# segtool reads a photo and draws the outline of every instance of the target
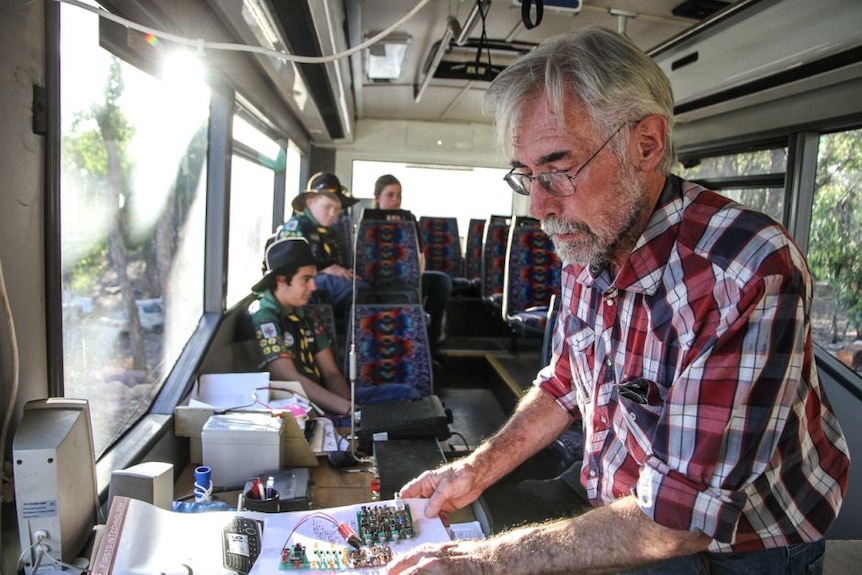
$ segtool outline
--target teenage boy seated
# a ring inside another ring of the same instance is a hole
[[[305,238],[288,238],[275,241],[268,246],[264,258],[266,269],[264,277],[251,288],[259,297],[249,305],[248,311],[257,342],[261,360],[259,367],[266,367],[274,381],[299,381],[309,400],[337,418],[350,415],[350,386],[339,369],[324,325],[315,325],[303,309],[316,289],[315,280],[317,269],[312,252]],[[356,387],[355,394],[357,407],[367,404],[420,398],[418,391],[407,384],[386,384],[377,386]]]
[[[354,273],[348,263],[349,259],[339,238],[336,225],[342,210],[353,205],[357,200],[346,194],[346,189],[334,174],[319,172],[309,179],[307,189],[299,193],[292,201],[292,207],[295,213],[275,231],[275,236],[279,239],[289,237],[301,237],[307,240],[320,273],[317,277],[317,287],[327,291],[337,318],[343,318],[350,308],[354,289]],[[360,277],[355,277],[356,289],[371,287]]]

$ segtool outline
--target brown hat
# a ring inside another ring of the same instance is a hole
[[[275,277],[287,267],[300,267],[317,264],[306,239],[299,237],[292,237],[275,241],[267,247],[264,259],[266,267],[265,275],[251,289],[255,292],[261,292],[273,286]]]
[[[333,174],[325,172],[318,172],[309,179],[306,189],[294,198],[291,205],[294,211],[300,212],[304,210],[306,206],[306,199],[318,194],[322,194],[339,201],[342,209],[349,207],[357,203],[359,200],[351,196],[348,190],[342,185],[337,177]]]

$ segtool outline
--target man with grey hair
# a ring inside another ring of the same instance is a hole
[[[622,35],[595,28],[548,40],[502,72],[488,88],[503,146],[512,156],[512,169],[505,178],[516,193],[530,196],[530,214],[541,220],[564,264],[561,313],[553,343],[553,355],[504,427],[468,456],[409,481],[401,497],[427,497],[426,516],[445,515],[476,500],[484,490],[550,443],[574,421],[581,421],[585,438],[581,482],[594,509],[577,516],[508,531],[483,541],[453,542],[422,547],[391,564],[390,573],[571,573],[575,572],[698,573],[821,573],[825,547],[823,537],[838,513],[847,487],[849,456],[847,444],[817,377],[810,326],[812,280],[802,254],[784,229],[768,217],[671,174],[672,90],[660,67]]]

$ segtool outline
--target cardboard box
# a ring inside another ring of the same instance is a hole
[[[254,373],[201,374],[190,395],[185,401],[186,405],[177,406],[174,411],[175,436],[190,438],[190,463],[201,464],[203,459],[201,436],[202,430],[207,421],[213,414],[228,412],[233,413],[269,413],[260,406],[255,407],[250,406],[252,395],[256,393],[263,402],[269,401],[269,373]],[[291,412],[285,411],[278,414],[283,421],[280,439],[280,454],[281,467],[310,467],[318,465],[318,461],[295,417]],[[247,407],[236,408],[239,404]]]
[[[318,465],[318,461],[295,417],[290,412],[285,412],[280,415],[282,422],[280,434],[280,467],[310,467]],[[202,429],[211,416],[225,411],[217,408],[203,407],[177,406],[174,411],[174,419],[175,435],[179,437],[190,437],[190,455],[191,463],[199,464],[203,463],[202,450]],[[230,413],[265,413],[258,410],[235,410]]]

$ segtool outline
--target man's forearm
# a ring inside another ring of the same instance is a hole
[[[540,389],[534,387],[522,399],[513,415],[501,429],[472,453],[464,462],[476,469],[479,476],[483,478],[483,489],[493,484],[559,436],[571,422],[571,416],[566,412],[546,393]]]
[[[684,555],[705,551],[711,539],[703,533],[671,530],[651,521],[637,506],[634,496],[627,496],[608,506],[595,509],[577,517],[510,531],[488,540],[484,552],[489,565],[494,573],[543,573],[554,572],[577,573],[610,573]]]

